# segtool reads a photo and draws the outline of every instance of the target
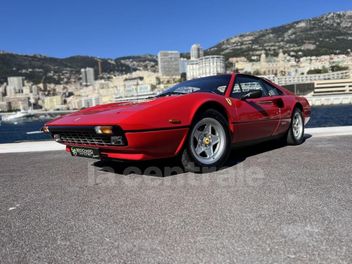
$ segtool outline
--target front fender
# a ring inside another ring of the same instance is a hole
[[[141,111],[135,112],[119,123],[122,129],[126,131],[143,130],[165,129],[169,128],[186,127],[190,126],[198,110],[206,104],[216,104],[224,110],[229,118],[229,122],[232,122],[231,107],[227,102],[224,96],[207,93],[195,93],[186,95],[170,97],[170,100],[164,100],[160,103],[156,104]]]

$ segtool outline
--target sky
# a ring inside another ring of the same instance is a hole
[[[182,52],[189,51],[191,44],[200,43],[204,48],[208,48],[227,38],[238,34],[277,26],[302,19],[309,18],[336,11],[352,10],[352,0],[254,0],[250,1],[226,0],[181,0],[177,1],[155,0],[60,0],[53,1],[46,0],[0,0],[0,50],[24,54],[40,54],[56,57],[66,57],[76,55],[86,55],[107,58],[114,58],[122,56],[145,54],[156,54],[161,50],[178,50]]]

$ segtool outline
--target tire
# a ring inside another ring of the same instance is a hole
[[[295,108],[292,115],[290,127],[287,134],[287,144],[290,145],[298,145],[303,143],[304,139],[304,120],[303,115],[300,109],[296,108]]]
[[[228,122],[224,116],[216,110],[208,109],[196,117],[190,129],[187,141],[181,156],[181,162],[186,171],[195,172],[213,171],[219,169],[227,160],[231,150],[231,138],[230,136]]]

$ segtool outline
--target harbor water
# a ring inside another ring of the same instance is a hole
[[[28,119],[26,120],[19,120],[15,122],[1,122],[0,127],[0,143],[8,143],[28,141],[49,140],[51,139],[50,136],[39,132],[42,127],[48,120],[42,119]],[[306,127],[318,127],[345,126],[352,125],[352,105],[337,105],[335,106],[321,106],[312,108],[312,113],[310,121]]]

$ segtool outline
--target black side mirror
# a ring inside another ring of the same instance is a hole
[[[255,98],[259,98],[262,97],[262,90],[252,90],[254,91],[250,91],[241,96],[241,100],[251,99]]]

